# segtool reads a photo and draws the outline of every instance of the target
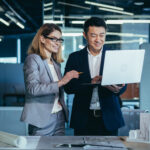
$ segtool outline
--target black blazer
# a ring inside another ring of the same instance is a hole
[[[83,72],[84,73],[80,74],[79,79],[72,79],[64,88],[66,93],[69,94],[75,94],[72,111],[70,128],[71,127],[75,129],[84,129],[84,127],[88,119],[89,110],[91,99],[93,88],[93,87],[94,86],[85,84],[86,83],[91,83],[92,77],[91,79],[88,61],[88,56],[87,47],[85,47],[85,48],[79,51],[75,52],[71,54],[70,55],[67,62],[65,70],[65,73],[71,70],[75,70],[79,72]],[[112,92],[106,88],[99,85],[98,90],[99,98],[103,115],[103,118],[105,126],[109,131],[115,130],[123,126],[124,122],[120,108],[120,106],[118,96],[124,92],[126,88],[126,86],[121,90],[119,94],[118,93],[116,94]],[[100,75],[102,75],[104,60],[105,53],[106,51],[107,50],[103,49],[100,71]]]

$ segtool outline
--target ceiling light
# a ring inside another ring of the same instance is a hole
[[[48,7],[43,9],[45,10],[43,11],[47,11],[52,9],[52,7]]]
[[[19,15],[12,7],[10,4],[7,4],[9,3],[5,0],[2,1],[6,4],[4,5],[8,5],[7,6],[11,11],[11,13],[12,13],[20,20],[24,23],[27,21]],[[7,12],[9,12],[8,10]]]
[[[150,20],[125,20],[122,22],[127,23],[150,23]]]
[[[135,0],[134,5],[140,6],[144,5],[144,2],[142,1],[136,1]]]
[[[17,25],[22,29],[26,28],[24,26],[24,25],[19,22],[16,22],[16,26]]]
[[[44,15],[44,19],[50,19],[57,18],[61,18],[66,19],[64,18],[69,19],[87,19],[91,17],[91,15],[90,15],[84,16],[86,15],[80,16],[82,15],[78,16],[73,15],[71,16],[67,16],[57,15],[51,16],[53,15]],[[54,11],[55,11],[55,10],[54,9]]]
[[[4,10],[0,5],[0,12],[4,12]]]
[[[86,4],[95,5],[95,6],[99,6],[107,8],[110,8],[118,10],[125,10],[123,8],[109,5],[97,3],[88,1],[85,1]]]
[[[85,21],[71,21],[71,24],[84,24]]]
[[[137,40],[122,40],[110,41],[106,41],[105,44],[114,44],[127,43],[140,43],[142,41],[139,39]],[[148,41],[143,39],[142,43],[143,42],[147,42]]]
[[[150,8],[146,7],[148,8],[143,8],[144,11],[150,11]]]
[[[1,18],[0,17],[0,22],[1,22],[7,26],[11,25],[10,24],[10,23]]]
[[[81,33],[63,33],[62,36],[66,37],[73,36],[71,37],[78,36],[83,36],[83,34]]]
[[[54,19],[53,18],[53,16],[51,15],[44,15],[44,20]],[[59,16],[59,18],[60,18],[60,17]]]
[[[150,23],[150,20],[106,20],[106,24],[118,24],[131,23]],[[84,24],[85,21],[77,20],[76,21],[72,21],[69,23],[74,24]]]
[[[142,38],[140,37],[144,38],[148,38],[148,35],[140,34],[128,33],[124,33],[112,32],[108,32],[105,34],[110,35],[124,37],[139,37]]]
[[[44,23],[50,23],[59,24],[63,24],[64,23],[63,19],[62,21],[50,20],[44,20]]]
[[[14,22],[16,21],[16,19],[8,14],[9,13],[5,13],[5,16]]]
[[[131,23],[150,23],[150,20],[108,20],[107,19],[106,24],[118,24]]]
[[[123,24],[123,21],[121,20],[106,20],[106,24]]]
[[[61,12],[61,10],[60,9],[56,9],[53,11],[57,12]]]
[[[112,12],[114,12],[127,15],[132,15],[130,16],[135,15],[133,13],[122,11],[110,9],[98,7],[100,8],[97,9],[102,10]]]
[[[15,18],[11,16],[7,13],[5,13],[6,18],[7,17],[12,21],[18,26],[22,29],[24,29],[25,28],[23,24],[22,24]]]
[[[82,6],[74,4],[73,4],[62,2],[58,2],[58,4],[66,5],[79,8],[84,9],[91,10],[89,9],[91,8]]]
[[[51,3],[44,3],[44,7],[47,7],[53,5],[52,1]]]

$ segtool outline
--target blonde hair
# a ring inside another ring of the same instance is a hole
[[[42,59],[47,59],[46,53],[45,53],[43,45],[41,42],[40,37],[41,35],[45,37],[46,36],[47,36],[55,30],[60,31],[58,32],[62,33],[60,28],[57,25],[53,24],[47,24],[49,23],[42,25],[34,37],[28,49],[28,55],[31,54],[36,54],[40,55]],[[62,48],[61,45],[58,51],[58,53],[52,53],[52,57],[56,62],[60,63],[64,61],[62,58]]]

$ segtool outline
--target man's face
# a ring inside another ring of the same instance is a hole
[[[106,31],[104,27],[89,26],[89,30],[88,30],[87,34],[83,33],[84,36],[87,41],[89,50],[90,50],[93,55],[97,55],[100,51],[102,47],[104,44],[106,35]]]

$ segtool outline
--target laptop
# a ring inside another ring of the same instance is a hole
[[[135,83],[139,83],[141,80],[142,71],[144,59],[145,50],[143,49],[139,49],[141,50],[112,50],[106,51],[103,70],[102,79],[101,85],[107,85],[120,84]]]

